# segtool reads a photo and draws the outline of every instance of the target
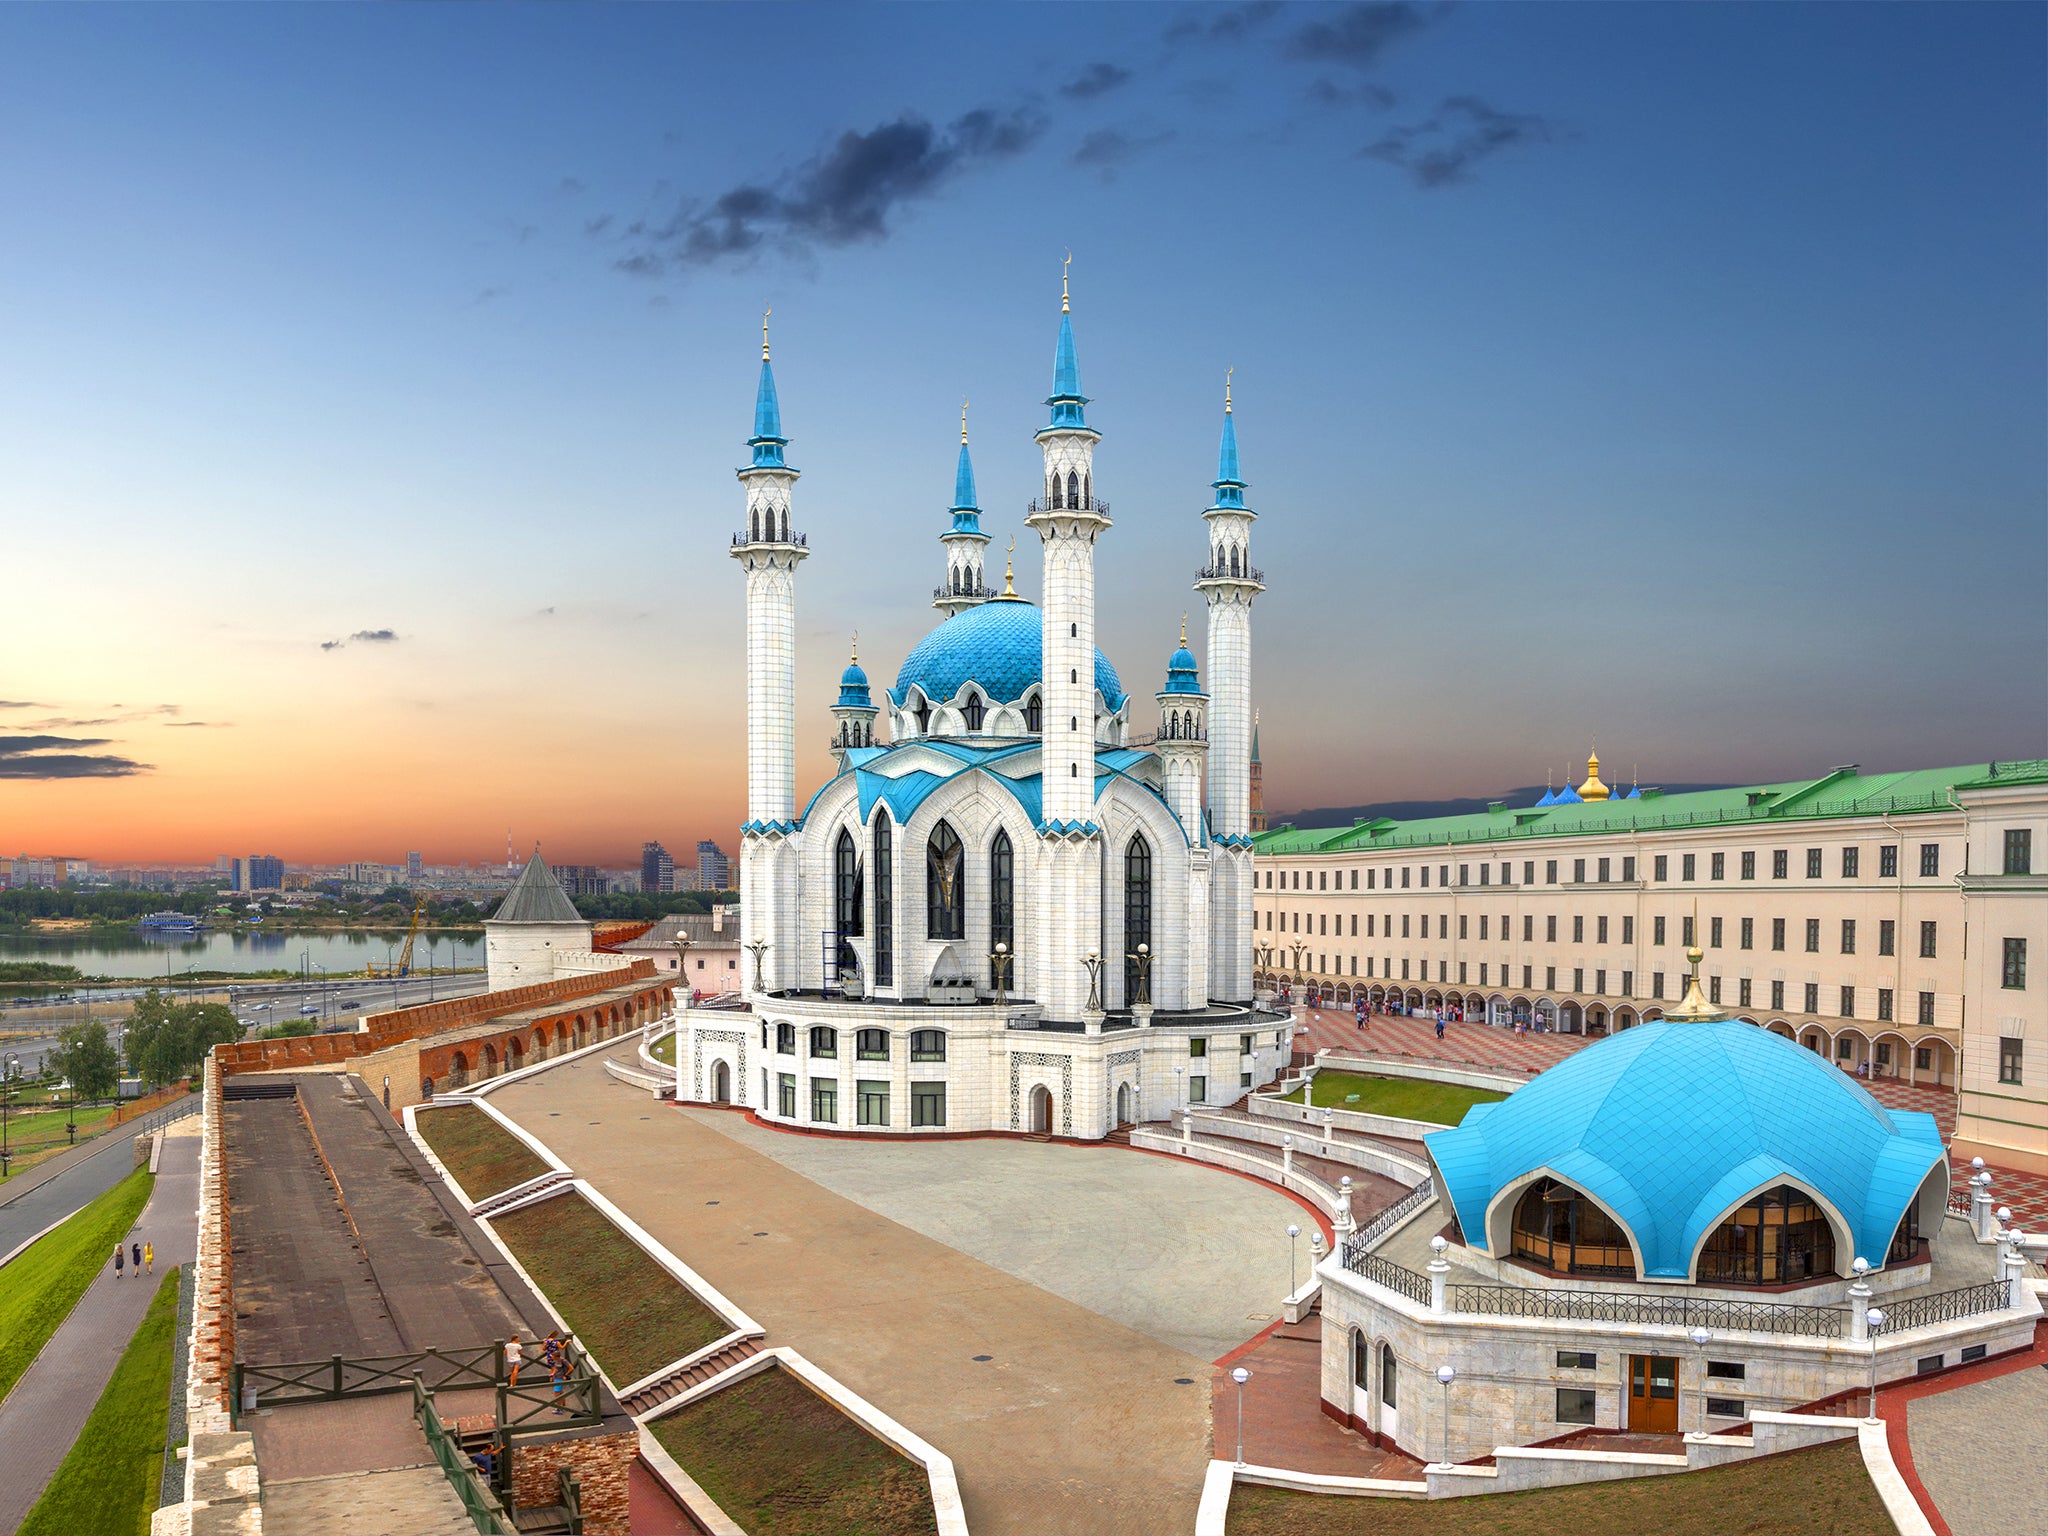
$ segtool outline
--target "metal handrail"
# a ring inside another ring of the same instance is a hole
[[[495,1344],[457,1350],[426,1349],[396,1356],[349,1359],[336,1354],[320,1361],[262,1365],[236,1362],[236,1405],[253,1386],[259,1402],[330,1401],[410,1390],[414,1380],[424,1380],[432,1388],[495,1386],[503,1351]]]
[[[1239,570],[1231,570],[1227,567],[1211,564],[1198,569],[1198,580],[1203,581],[1238,579],[1264,585],[1264,575],[1262,570],[1245,565]]]
[[[1897,1300],[1888,1307],[1883,1329],[1889,1334],[1934,1323],[1952,1321],[1990,1311],[2004,1310],[2008,1302],[2008,1289],[2004,1282],[1994,1280],[1963,1288]]]
[[[1841,1309],[1645,1293],[1584,1291],[1497,1285],[1464,1284],[1450,1287],[1449,1311],[1487,1315],[1648,1324],[1675,1327],[1703,1326],[1720,1331],[1770,1332],[1822,1338],[1842,1338],[1847,1314]]]
[[[1355,1244],[1363,1251],[1413,1211],[1435,1199],[1436,1193],[1432,1176],[1425,1176],[1422,1181],[1399,1200],[1376,1214],[1369,1223],[1359,1229],[1347,1244],[1347,1255],[1351,1244]]]
[[[747,530],[732,535],[732,547],[737,548],[750,546],[754,544],[788,546],[807,548],[807,535],[803,533],[792,533],[786,538],[753,538]]]
[[[987,600],[999,595],[990,587],[968,587],[956,588],[944,586],[934,588],[933,599],[960,598],[976,600]]]
[[[1426,1305],[1430,1299],[1430,1281],[1428,1277],[1364,1250],[1355,1234],[1345,1243],[1344,1262],[1346,1268],[1415,1302]]]
[[[1074,498],[1064,498],[1054,502],[1045,502],[1041,499],[1034,499],[1027,504],[1027,515],[1043,512],[1078,511],[1090,511],[1106,515],[1110,512],[1110,502],[1090,496],[1081,496]]]
[[[440,1420],[433,1394],[416,1377],[412,1384],[414,1411],[436,1460],[463,1505],[463,1510],[480,1536],[507,1536],[514,1528],[510,1515],[473,1461],[463,1453]],[[580,1515],[580,1500],[575,1512]]]

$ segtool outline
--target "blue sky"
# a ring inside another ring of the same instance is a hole
[[[0,486],[18,573],[2,693],[64,721],[146,697],[211,731],[121,721],[75,738],[148,770],[45,778],[0,752],[0,838],[201,854],[254,841],[301,858],[428,845],[430,858],[488,852],[509,822],[563,856],[601,860],[727,831],[741,816],[740,578],[726,560],[765,303],[811,550],[799,591],[806,785],[826,773],[827,706],[851,629],[878,681],[930,625],[961,396],[969,396],[985,523],[1002,548],[1034,490],[1064,251],[1112,529],[1099,556],[1103,646],[1140,698],[1157,688],[1198,563],[1227,365],[1270,592],[1255,612],[1254,664],[1274,808],[1493,791],[1560,771],[1598,733],[1609,779],[1731,780],[2041,754],[2048,736],[2043,11],[2039,6],[15,7],[0,12],[0,281],[9,296]]]

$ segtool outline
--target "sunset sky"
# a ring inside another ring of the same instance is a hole
[[[737,842],[743,797],[742,579],[729,559],[765,304],[810,558],[799,573],[800,796],[830,771],[827,710],[852,629],[877,685],[930,625],[963,394],[996,558],[1035,492],[1065,250],[1101,489],[1116,513],[1099,555],[1100,641],[1145,712],[1194,595],[1227,365],[1266,579],[1252,641],[1269,807],[1488,793],[1562,772],[1597,734],[1609,781],[1708,782],[1946,764],[2048,752],[2048,396],[2041,6],[1145,6],[0,7],[0,516],[11,583],[0,627],[0,849],[125,859],[501,857],[506,832],[564,862],[634,863],[642,840]],[[1019,538],[1019,587],[1038,589],[1036,540]]]

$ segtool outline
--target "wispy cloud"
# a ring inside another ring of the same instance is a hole
[[[195,728],[214,729],[231,728],[233,722],[193,720],[166,721],[168,728]]]
[[[1110,173],[1145,150],[1170,141],[1174,136],[1169,130],[1146,133],[1105,127],[1086,134],[1070,157],[1073,165]]]
[[[1280,12],[1279,0],[1251,0],[1251,3],[1222,6],[1191,6],[1165,29],[1164,40],[1170,44],[1196,42],[1235,41],[1262,27]]]
[[[50,706],[32,701],[0,700],[0,709],[44,709]]]
[[[1425,29],[1439,12],[1434,8],[1398,0],[1359,0],[1332,11],[1319,12],[1316,19],[1294,30],[1283,49],[1288,57],[1303,62],[1339,64],[1362,69],[1373,67],[1389,47]]]
[[[150,766],[120,755],[89,751],[110,744],[108,738],[76,737],[41,734],[0,735],[0,779],[31,780],[52,780],[125,777],[150,771]]]
[[[1447,98],[1433,115],[1419,122],[1394,128],[1360,152],[1364,155],[1407,169],[1419,187],[1439,188],[1467,181],[1476,165],[1503,150],[1553,141],[1563,135],[1558,126],[1538,115],[1505,113],[1470,95]]]
[[[324,651],[335,651],[353,643],[385,644],[398,642],[400,637],[395,630],[387,628],[357,630],[345,639],[334,639],[321,642],[320,649]]]
[[[942,129],[911,113],[869,130],[843,131],[825,152],[764,182],[742,182],[706,201],[688,201],[664,224],[634,223],[625,232],[630,249],[616,263],[621,270],[645,277],[775,250],[794,255],[885,238],[901,213],[968,172],[1023,152],[1043,135],[1046,120],[1034,107],[981,108],[961,116]]]
[[[1108,61],[1099,61],[1089,66],[1078,75],[1060,87],[1061,94],[1071,99],[1086,100],[1097,98],[1112,92],[1130,81],[1132,75],[1129,70]]]

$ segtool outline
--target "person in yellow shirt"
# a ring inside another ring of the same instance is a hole
[[[153,1243],[145,1242],[143,1249],[143,1255],[146,1272],[153,1275],[153,1268],[154,1256]]]

